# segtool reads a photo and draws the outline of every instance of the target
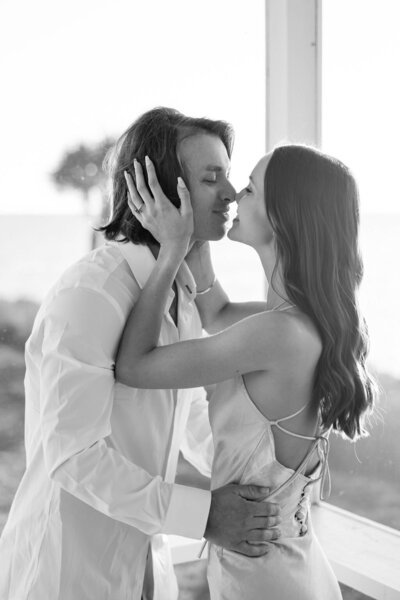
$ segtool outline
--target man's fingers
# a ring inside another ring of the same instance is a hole
[[[270,502],[258,502],[247,506],[249,513],[250,514],[255,517],[275,517],[280,515],[281,511],[279,504],[274,503]]]
[[[237,491],[240,496],[245,499],[259,502],[265,499],[268,495],[270,490],[266,487],[253,485],[237,485]]]
[[[252,543],[269,542],[277,539],[281,536],[279,529],[254,529],[247,534],[247,542]]]
[[[257,557],[262,556],[266,554],[271,550],[269,544],[251,544],[247,542],[241,542],[235,550],[240,553],[250,557]]]
[[[178,182],[177,189],[178,195],[181,201],[180,211],[182,215],[186,215],[192,213],[192,208],[190,200],[190,194],[182,178],[178,176]]]
[[[246,522],[250,530],[251,529],[269,529],[278,526],[282,521],[281,516],[270,516],[268,517],[249,517]]]

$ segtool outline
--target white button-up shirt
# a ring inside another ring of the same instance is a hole
[[[167,533],[202,538],[210,506],[210,492],[174,484],[179,448],[204,475],[211,475],[212,444],[203,389],[167,390],[145,390],[129,388],[114,381],[114,363],[120,337],[132,306],[154,265],[154,258],[147,247],[130,244],[110,243],[88,255],[67,270],[45,299],[37,315],[31,335],[26,345],[26,408],[25,437],[27,466],[14,500],[0,543],[0,599],[12,600],[140,600],[148,550],[152,550],[155,600],[172,600],[178,596],[168,548]],[[159,343],[165,345],[179,340],[202,336],[201,325],[195,302],[195,281],[184,263],[177,276],[178,296],[178,327],[168,313],[174,292],[165,311]]]

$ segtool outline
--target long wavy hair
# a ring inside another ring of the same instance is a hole
[[[127,187],[124,175],[124,170],[129,171],[135,181],[133,162],[135,157],[142,165],[146,182],[145,156],[148,155],[154,163],[160,184],[164,192],[176,207],[180,202],[177,192],[177,176],[185,177],[185,166],[179,158],[178,145],[182,140],[200,133],[204,133],[219,137],[225,146],[229,157],[232,153],[234,134],[232,126],[224,121],[189,117],[172,108],[158,107],[146,112],[136,119],[132,124],[121,136],[106,157],[104,164],[106,172],[110,176],[111,186],[110,192],[112,207],[112,215],[109,223],[99,229],[108,240],[129,241],[138,244],[159,244],[140,223],[132,213],[127,202]]]
[[[357,293],[363,274],[363,265],[358,244],[359,220],[359,196],[356,182],[348,168],[339,161],[310,147],[293,145],[275,148],[266,169],[264,185],[267,214],[275,234],[277,257],[276,267],[280,267],[287,294],[291,302],[312,319],[322,339],[322,351],[316,368],[313,390],[313,401],[320,409],[323,426],[327,429],[331,427],[351,439],[367,435],[364,422],[374,405],[377,388],[374,380],[367,371],[366,360],[369,344],[367,327],[358,307]]]

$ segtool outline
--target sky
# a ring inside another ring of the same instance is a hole
[[[141,0],[37,0],[33,3],[27,1],[5,0],[0,5],[0,41],[2,93],[0,175],[1,187],[0,212],[67,212],[80,209],[80,199],[70,194],[59,194],[48,180],[48,173],[55,168],[65,148],[73,147],[81,141],[94,142],[108,135],[119,136],[139,114],[157,105],[171,106],[191,115],[225,119],[233,123],[236,130],[235,171],[244,186],[252,167],[264,152],[264,0],[253,0],[247,3],[228,0],[203,0],[199,2],[184,0]]]
[[[400,12],[400,0],[322,0],[323,5],[322,86],[322,148],[346,162],[355,173],[360,188],[361,208],[366,212],[389,213],[400,213],[400,190],[398,185],[399,159],[398,141],[400,137],[400,87],[399,83],[400,65],[400,38],[399,34]]]
[[[172,106],[192,115],[226,119],[235,126],[236,138],[232,167],[232,181],[239,188],[243,187],[253,166],[265,150],[265,69],[264,0],[241,1],[236,0],[44,0],[3,0],[0,4],[0,70],[1,82],[0,213],[79,213],[82,208],[80,196],[74,192],[58,192],[48,176],[56,167],[64,151],[84,142],[96,142],[108,135],[119,136],[141,112],[158,105]],[[397,186],[400,90],[397,85],[400,55],[400,38],[397,29],[400,18],[400,1],[389,0],[323,0],[323,149],[337,156],[349,164],[359,179],[363,210],[367,212],[400,212],[400,194]]]

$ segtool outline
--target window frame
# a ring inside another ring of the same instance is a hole
[[[398,558],[400,554],[400,532],[335,506],[323,502],[313,506],[311,510],[313,526],[317,536],[339,581],[345,585],[372,598],[379,600],[400,600],[400,573],[398,567]],[[198,560],[201,552],[203,561],[207,556],[207,547],[203,551],[203,541],[190,539],[177,536],[169,536],[173,564],[189,563]]]

